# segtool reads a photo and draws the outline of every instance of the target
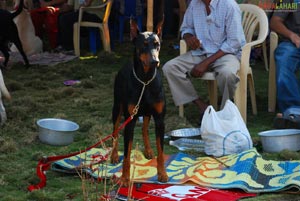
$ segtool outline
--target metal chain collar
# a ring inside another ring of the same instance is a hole
[[[137,103],[137,104],[133,110],[133,114],[131,116],[132,118],[137,114],[139,107],[140,102],[144,92],[146,86],[150,84],[154,79],[155,78],[157,73],[157,71],[156,67],[153,75],[151,79],[145,82],[144,82],[138,78],[138,77],[135,72],[134,67],[133,69],[133,74],[134,76],[143,86],[141,93],[139,97],[139,99]]]

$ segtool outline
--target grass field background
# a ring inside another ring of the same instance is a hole
[[[85,200],[97,200],[97,196],[104,191],[104,183],[90,183],[88,196],[83,191],[83,181],[78,175],[63,174],[52,171],[47,172],[47,184],[45,188],[28,193],[27,186],[31,184],[35,184],[39,182],[35,169],[39,159],[44,156],[61,155],[81,150],[95,143],[100,139],[112,133],[111,113],[113,98],[113,86],[114,78],[118,69],[132,58],[133,48],[132,44],[127,41],[122,44],[115,44],[112,55],[100,51],[97,59],[82,60],[78,59],[70,62],[53,66],[33,66],[27,70],[22,64],[15,64],[8,70],[3,72],[6,84],[12,96],[12,101],[4,101],[8,117],[7,123],[0,128],[0,200],[7,201],[20,201],[29,200],[36,201]],[[263,65],[262,61],[257,60],[253,68],[258,108],[258,116],[251,115],[251,107],[248,103],[248,119],[247,126],[250,132],[255,146],[264,158],[278,160],[299,160],[300,156],[298,152],[285,151],[277,154],[263,154],[258,132],[271,129],[275,113],[267,113],[267,100],[268,74]],[[42,118],[64,118],[78,123],[80,127],[72,144],[68,146],[52,146],[41,143],[38,138],[38,129],[35,121]],[[192,103],[185,106],[185,118],[178,117],[178,108],[174,106],[168,86],[164,78],[164,86],[167,99],[166,132],[176,129],[182,128],[197,127],[199,117]],[[179,50],[173,47],[178,44],[177,38],[165,38],[162,44],[161,57],[161,67],[167,61],[179,54]],[[300,196],[280,193],[276,194],[264,194],[248,200],[300,200]],[[194,81],[202,97],[207,101],[207,89],[204,82]],[[141,136],[141,125],[137,124],[135,131],[135,141],[142,145]],[[63,81],[77,78],[82,83],[72,86],[64,86]],[[166,142],[164,151],[169,154],[179,152],[176,148],[170,146]],[[153,121],[150,125],[150,135],[154,137]],[[106,146],[110,146],[112,142],[107,142]],[[205,155],[202,153],[191,153],[199,155]],[[154,143],[154,138],[150,139]]]

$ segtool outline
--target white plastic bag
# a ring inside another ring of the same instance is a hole
[[[237,153],[250,149],[253,147],[252,139],[238,109],[235,104],[231,100],[227,100],[223,110],[216,112],[212,106],[208,106],[204,114],[201,125],[201,134],[202,138],[205,143],[205,153],[208,155],[212,155],[216,157]]]

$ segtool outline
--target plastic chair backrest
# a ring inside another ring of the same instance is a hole
[[[246,40],[247,43],[251,42],[255,40],[257,44],[262,43],[265,39],[267,37],[268,31],[268,19],[264,10],[255,5],[249,4],[239,4],[242,14],[242,24]],[[254,37],[255,33],[256,34],[258,33],[258,35],[256,39]],[[258,31],[257,30],[258,27]]]

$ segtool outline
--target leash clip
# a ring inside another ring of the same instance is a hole
[[[132,112],[131,118],[133,119],[133,117],[137,114],[139,109],[139,105],[136,105]]]

